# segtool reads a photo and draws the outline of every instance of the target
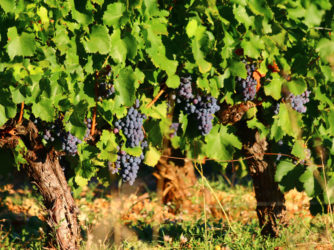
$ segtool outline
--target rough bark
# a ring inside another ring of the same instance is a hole
[[[75,203],[63,172],[59,163],[58,157],[55,151],[47,151],[39,139],[37,130],[32,122],[25,122],[25,125],[19,125],[15,127],[15,134],[0,140],[0,146],[5,146],[14,148],[21,138],[28,149],[24,156],[28,163],[24,168],[31,180],[38,188],[43,197],[45,206],[48,211],[49,215],[48,223],[55,232],[58,244],[61,249],[79,249],[80,230],[77,218],[78,210]]]
[[[265,138],[261,139],[258,131],[255,135],[255,141],[245,146],[246,151],[248,155],[254,157],[248,160],[249,171],[253,181],[257,203],[257,207],[256,209],[259,223],[262,228],[262,234],[264,235],[277,236],[279,231],[278,224],[286,224],[285,216],[286,212],[285,201],[284,194],[280,190],[277,183],[274,180],[275,169],[273,165],[269,165],[267,161],[264,160],[264,154],[267,149],[267,143]]]
[[[197,179],[195,174],[194,167],[191,161],[183,160],[177,160],[169,159],[165,157],[161,157],[156,167],[155,177],[157,178],[157,192],[163,204],[170,202],[174,204],[176,210],[181,209],[193,209],[190,199],[194,194],[193,188],[197,182]],[[171,156],[173,155],[171,147],[169,147],[168,142],[166,142],[165,149],[163,153],[164,156]]]

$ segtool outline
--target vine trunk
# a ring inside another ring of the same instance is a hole
[[[248,161],[249,171],[252,178],[257,202],[257,206],[256,210],[263,236],[264,235],[277,236],[279,232],[279,223],[286,224],[286,219],[285,217],[286,211],[284,194],[280,190],[278,185],[274,179],[275,171],[274,166],[269,164],[268,162],[264,160],[264,154],[267,148],[267,143],[265,138],[261,138],[259,133],[257,131],[255,135],[255,140],[253,144],[248,144],[245,148],[248,155],[253,157]]]
[[[24,156],[27,163],[24,169],[33,182],[38,188],[43,198],[45,206],[49,215],[48,223],[51,228],[54,229],[60,249],[72,250],[79,249],[80,229],[77,218],[78,214],[78,210],[68,185],[63,171],[60,166],[58,156],[54,150],[48,151],[46,149],[41,142],[38,136],[38,132],[34,124],[30,121],[25,121],[21,124],[15,126],[15,134],[0,140],[0,146],[5,146],[14,149],[21,139],[23,141],[27,149]]]

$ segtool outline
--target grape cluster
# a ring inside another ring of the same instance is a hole
[[[170,127],[171,130],[173,130],[173,133],[170,134],[171,139],[172,138],[177,135],[177,133],[180,123],[172,123]]]
[[[306,91],[300,95],[298,95],[296,96],[291,93],[287,96],[285,100],[290,103],[292,108],[298,112],[303,113],[305,113],[307,109],[305,105],[306,104],[309,102],[309,96],[311,92],[312,91]]]
[[[75,156],[77,153],[77,145],[83,142],[79,139],[70,133],[63,130],[61,134],[59,135],[62,137],[60,137],[62,145],[62,150],[63,150],[73,156]],[[84,137],[84,139],[88,138],[90,134],[92,120],[89,118],[87,118],[85,122],[86,126],[86,131]]]
[[[242,77],[237,77],[237,82],[242,88],[243,95],[244,97],[244,101],[251,100],[253,100],[255,97],[256,93],[257,83],[256,79],[253,78],[253,74],[256,69],[256,66],[253,64],[247,64],[246,61],[242,61],[246,64],[247,75],[246,79],[240,78]]]
[[[98,92],[98,100],[101,101],[104,99],[109,99],[115,91],[114,85],[109,82],[104,81],[99,83]]]
[[[191,76],[187,77],[181,77],[181,81],[180,85],[178,89],[178,95],[176,101],[187,114],[192,116],[195,120],[198,130],[202,135],[207,135],[211,131],[212,127],[213,114],[217,112],[220,108],[217,103],[217,101],[214,97],[210,96],[201,97],[200,95],[194,96],[193,94],[191,82]]]
[[[217,112],[220,108],[217,103],[217,101],[214,97],[210,96],[207,96],[203,98],[200,96],[195,96],[197,97],[192,100],[192,103],[187,103],[185,107],[185,112],[188,114],[194,114],[197,122],[197,126],[199,131],[202,135],[206,135],[207,134],[211,131],[212,127],[213,114]]]
[[[127,115],[123,118],[115,122],[115,126],[114,133],[118,133],[118,131],[122,130],[127,140],[126,142],[126,146],[131,148],[139,146],[140,142],[144,139],[144,134],[142,128],[143,122],[146,118],[146,115],[145,115],[141,113],[136,109],[132,107],[128,110],[128,111]]]
[[[139,168],[141,164],[144,159],[144,150],[148,145],[147,141],[143,141],[141,144],[142,151],[143,151],[141,155],[137,157],[138,156],[133,156],[129,154],[122,150],[118,152],[117,157],[117,159],[114,165],[110,162],[108,162],[108,167],[112,174],[116,174],[117,173],[121,170],[121,175],[124,182],[128,182],[132,186],[137,176]]]
[[[32,116],[32,119],[31,119],[39,130],[40,131],[42,131],[44,141],[45,139],[47,143],[48,142],[53,142],[55,139],[56,138],[61,136],[62,132],[62,124],[60,119],[58,119],[52,124],[44,122],[39,118],[36,118]]]
[[[63,132],[65,133],[61,136],[62,150],[68,153],[73,156],[75,156],[77,153],[77,145],[83,142],[75,136],[73,135],[69,132]]]
[[[180,85],[178,89],[178,97],[176,98],[176,102],[179,103],[180,103],[184,100],[189,100],[193,99],[192,88],[191,82],[192,80],[191,76],[187,77],[181,77],[181,80]]]
[[[32,119],[35,124],[42,133],[43,135],[43,139],[47,142],[54,142],[55,138],[59,138],[61,143],[62,150],[69,154],[73,156],[77,154],[77,145],[83,142],[69,132],[66,132],[62,123],[61,119],[57,119],[53,124],[43,122],[38,118],[36,118],[32,117]],[[91,119],[86,119],[85,123],[87,127],[86,132],[84,138],[86,138],[89,136],[91,127]]]

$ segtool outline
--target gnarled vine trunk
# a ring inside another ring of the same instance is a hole
[[[6,146],[12,148],[14,148],[18,143],[21,138],[28,149],[24,156],[24,157],[28,163],[24,168],[34,184],[37,186],[44,200],[44,204],[48,211],[49,215],[48,223],[51,228],[55,230],[57,241],[61,249],[79,249],[80,230],[77,218],[78,212],[77,208],[64,174],[59,163],[58,157],[55,151],[47,151],[39,139],[37,130],[31,121],[25,123],[25,125],[19,125],[15,127],[15,134],[0,140],[0,146]]]
[[[269,165],[267,161],[264,160],[264,154],[267,149],[267,143],[265,138],[260,138],[258,131],[255,135],[255,141],[244,146],[248,156],[254,157],[248,160],[249,172],[252,178],[257,202],[257,206],[256,210],[260,225],[262,228],[262,234],[273,236],[277,236],[279,231],[278,228],[278,223],[286,224],[285,215],[286,210],[284,194],[280,190],[277,183],[274,181],[275,170],[273,165]]]
[[[166,204],[171,201],[175,206],[176,210],[182,207],[182,209],[188,209],[191,207],[191,203],[190,199],[193,195],[193,188],[197,182],[197,179],[195,174],[194,167],[192,162],[188,160],[183,160],[178,162],[184,162],[184,165],[177,165],[172,161],[165,157],[161,157],[156,167],[156,173],[154,174],[157,179],[157,191],[162,203]],[[164,150],[164,156],[171,156],[171,149],[169,148],[166,150]]]

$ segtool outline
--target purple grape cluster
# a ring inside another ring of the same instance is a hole
[[[61,136],[62,150],[68,153],[73,156],[75,156],[77,153],[77,145],[83,142],[75,136],[73,135],[69,132],[66,132]]]
[[[117,159],[113,167],[113,163],[109,162],[108,163],[109,170],[110,170],[112,174],[116,174],[117,173],[121,170],[121,175],[124,182],[128,182],[132,186],[137,176],[139,168],[141,164],[144,159],[144,150],[148,145],[147,141],[143,141],[141,144],[142,151],[143,151],[141,155],[137,157],[128,154],[124,151],[123,150],[119,151],[117,155]]]
[[[180,103],[184,100],[188,100],[193,99],[192,88],[191,82],[192,80],[191,76],[187,77],[181,77],[181,80],[180,85],[178,89],[178,95],[175,102]]]
[[[62,126],[61,120],[57,119],[54,124],[47,123],[43,121],[39,118],[35,118],[33,115],[31,119],[36,126],[37,128],[38,126],[39,131],[41,131],[43,135],[43,139],[47,142],[53,142],[57,137],[61,136],[62,130],[63,129]]]
[[[253,78],[253,73],[256,69],[256,66],[253,64],[247,64],[245,60],[243,61],[246,65],[247,75],[246,79],[240,78],[242,77],[237,77],[237,82],[242,88],[243,95],[244,97],[244,101],[251,100],[255,99],[257,83],[256,79]]]
[[[43,122],[38,118],[33,118],[32,120],[36,125],[43,135],[43,139],[47,142],[54,142],[55,138],[59,138],[61,142],[62,150],[69,154],[73,156],[77,154],[77,145],[83,142],[69,132],[66,132],[62,123],[61,119],[57,119],[54,123],[50,124],[50,123]],[[86,131],[84,138],[86,138],[89,136],[91,127],[91,119],[87,119],[85,122],[87,128]]]
[[[171,139],[172,138],[177,135],[177,133],[180,123],[172,123],[170,127],[170,129],[174,132],[170,134]]]
[[[63,130],[61,134],[60,133],[60,137],[62,145],[62,150],[63,150],[73,156],[75,156],[77,153],[77,145],[83,142],[79,139],[70,133]],[[84,139],[88,138],[90,134],[92,120],[89,118],[88,117],[85,121],[86,127],[86,131],[84,137]]]
[[[187,103],[185,107],[185,110],[187,114],[194,114],[197,122],[198,128],[198,129],[202,135],[206,135],[211,131],[212,127],[213,114],[217,112],[220,108],[217,103],[217,101],[214,97],[210,96],[207,96],[203,98],[200,96],[195,96],[197,97],[193,99],[192,103]]]
[[[101,82],[100,83],[98,89],[98,100],[101,101],[104,99],[108,99],[114,94],[115,90],[114,85],[109,82],[105,81]]]
[[[145,115],[141,113],[136,109],[132,107],[128,110],[128,111],[127,115],[123,118],[115,122],[115,126],[114,133],[118,133],[121,129],[127,140],[126,141],[126,146],[131,148],[139,146],[140,142],[144,139],[144,134],[142,128],[143,122],[146,118],[146,115]]]
[[[215,98],[211,96],[202,97],[198,95],[195,97],[192,92],[191,77],[182,77],[180,85],[178,89],[178,96],[176,100],[177,103],[182,105],[183,110],[188,114],[193,116],[195,118],[199,132],[203,135],[207,135],[211,131],[212,127],[213,114],[217,112],[220,108]]]
[[[298,112],[303,113],[305,113],[307,109],[305,105],[306,104],[309,102],[309,96],[311,92],[311,91],[306,90],[305,92],[300,95],[298,95],[296,96],[291,93],[285,98],[286,102],[288,102],[290,103],[292,108]]]

